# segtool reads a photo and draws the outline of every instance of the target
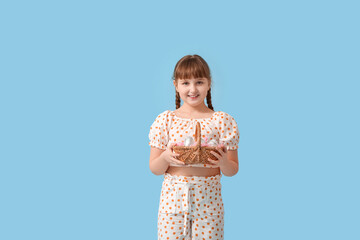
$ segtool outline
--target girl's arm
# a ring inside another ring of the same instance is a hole
[[[228,150],[227,153],[227,161],[223,161],[223,164],[220,165],[220,169],[222,173],[226,176],[231,176],[235,175],[238,171],[238,153],[237,149],[235,150]]]
[[[169,163],[164,159],[162,154],[166,151],[164,150],[153,147],[151,147],[150,157],[149,166],[152,173],[156,175],[161,175],[165,173],[169,166]]]
[[[219,155],[216,151],[212,151],[212,154],[217,157],[218,161],[213,160],[210,158],[208,158],[208,161],[212,163],[216,166],[220,167],[221,172],[226,176],[231,176],[235,175],[238,171],[238,156],[237,149],[235,150],[227,150],[223,151],[220,147],[218,150],[220,153]]]
[[[154,147],[151,147],[150,157],[149,166],[151,171],[156,175],[161,175],[165,173],[170,165],[170,163],[184,165],[184,162],[178,160],[175,158],[181,154],[174,153],[172,149],[173,149],[174,143],[170,143],[172,144],[168,144],[166,150],[159,149]]]

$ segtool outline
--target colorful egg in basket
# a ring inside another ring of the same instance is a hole
[[[217,160],[217,157],[210,152],[214,151],[219,154],[221,153],[218,151],[216,146],[201,146],[201,127],[199,122],[197,122],[196,127],[195,133],[195,137],[196,145],[194,146],[173,146],[172,148],[175,153],[180,154],[179,156],[176,156],[176,160],[177,159],[185,163],[190,165],[193,164],[208,164],[212,165],[212,163],[207,160],[209,158],[213,160]],[[221,148],[224,152],[226,148],[225,146],[221,146]]]

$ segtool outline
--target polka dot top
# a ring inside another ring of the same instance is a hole
[[[193,118],[190,119],[177,117],[173,111],[167,110],[157,116],[150,128],[149,137],[149,145],[164,150],[166,150],[168,144],[183,142],[187,136],[191,136],[195,139],[195,133],[196,123],[200,121],[201,131],[201,143],[205,143],[205,137],[208,141],[215,139],[220,144],[224,144],[228,150],[234,150],[238,149],[239,137],[239,132],[237,124],[234,118],[225,112],[219,111],[213,113],[212,117],[199,119]],[[170,166],[191,167],[198,167],[213,168],[214,166],[210,164],[205,164],[179,165],[170,163]]]

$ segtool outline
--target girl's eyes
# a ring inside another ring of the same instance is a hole
[[[196,82],[202,84],[204,83],[201,81]],[[181,84],[183,84],[184,85],[189,83],[187,82],[185,82]]]

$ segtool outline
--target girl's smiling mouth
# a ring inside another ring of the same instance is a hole
[[[200,95],[198,94],[196,95],[188,95],[191,99],[195,99]]]

